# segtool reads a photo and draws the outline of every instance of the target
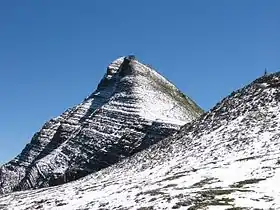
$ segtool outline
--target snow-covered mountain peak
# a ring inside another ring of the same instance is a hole
[[[99,84],[97,90],[87,98],[101,97],[106,98],[111,101],[115,101],[120,99],[123,100],[123,95],[127,95],[131,94],[139,103],[139,114],[143,117],[155,121],[163,121],[182,125],[191,120],[195,119],[203,112],[190,98],[186,96],[171,83],[156,71],[149,66],[141,63],[134,56],[130,55],[131,56],[121,57],[113,61],[108,67],[105,75]]]
[[[52,186],[75,180],[88,174],[109,166],[146,148],[179,130],[180,126],[197,118],[202,114],[202,110],[189,98],[185,96],[172,84],[154,70],[136,60],[133,55],[116,59],[109,65],[105,74],[95,91],[81,103],[74,107],[67,110],[61,115],[45,123],[41,130],[37,132],[19,155],[14,159],[0,168],[0,193]]]

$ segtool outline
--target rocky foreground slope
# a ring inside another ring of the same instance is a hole
[[[278,185],[280,177],[280,72],[258,79],[246,87],[235,92],[220,102],[210,111],[204,114],[201,118],[190,125],[186,125],[176,134],[163,140],[143,151],[112,166],[73,182],[58,186],[37,190],[20,192],[4,195],[0,199],[0,208],[5,209],[137,209],[236,209],[280,209],[280,189]]]
[[[202,110],[190,99],[186,97],[173,85],[151,68],[137,61],[134,57],[125,57],[116,60],[108,66],[107,72],[95,91],[80,104],[64,112],[61,116],[52,119],[43,126],[41,130],[34,135],[31,141],[16,158],[0,168],[0,193],[52,186],[75,180],[88,174],[109,166],[124,158],[144,149],[177,131],[182,125],[195,119],[202,114]]]

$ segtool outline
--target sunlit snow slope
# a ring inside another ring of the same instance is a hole
[[[112,166],[99,171],[76,181],[59,186],[39,190],[20,192],[4,195],[0,199],[0,208],[5,209],[120,209],[233,209],[280,209],[280,189],[278,185],[280,178],[280,73],[260,78],[248,86],[233,93],[219,103],[210,111],[190,125],[186,125],[176,134],[161,141],[147,149]]]
[[[97,90],[78,105],[66,111],[61,115],[45,123],[41,130],[34,135],[31,141],[16,158],[0,168],[0,194],[12,191],[31,189],[57,185],[74,180],[111,165],[122,159],[142,150],[172,134],[182,125],[195,119],[202,114],[202,110],[190,99],[186,97],[173,85],[154,70],[136,60],[133,56],[119,58],[108,66],[106,74],[98,86]]]

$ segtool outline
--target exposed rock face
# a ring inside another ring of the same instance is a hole
[[[0,206],[9,209],[15,208],[19,209],[36,208],[49,209],[53,208],[76,209],[172,209],[280,209],[280,190],[278,184],[280,176],[280,72],[258,79],[248,86],[233,93],[219,103],[210,111],[206,113],[194,122],[183,127],[179,132],[120,162],[76,181],[42,191],[37,190],[28,192],[15,193],[0,197]]]
[[[202,110],[189,98],[184,97],[177,88],[152,69],[138,61],[133,57],[122,58],[116,60],[108,66],[107,72],[95,91],[80,104],[66,111],[62,115],[47,122],[38,133],[34,135],[31,141],[16,158],[0,168],[0,193],[5,193],[16,190],[22,190],[38,188],[56,185],[75,180],[88,174],[109,166],[137,152],[142,150],[172,134],[182,125],[195,119],[202,114]]]

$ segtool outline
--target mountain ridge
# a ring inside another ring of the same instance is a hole
[[[184,126],[179,131],[146,149],[111,166],[71,183],[39,191],[39,190],[7,195],[0,199],[0,204],[5,208],[17,206],[19,200],[23,201],[17,207],[22,210],[31,207],[49,209],[53,208],[62,209],[68,208],[81,209],[198,209],[280,209],[280,192],[276,183],[280,176],[280,137],[279,133],[280,127],[280,72],[257,79],[246,86],[234,92],[222,100],[208,112],[195,121]]]

